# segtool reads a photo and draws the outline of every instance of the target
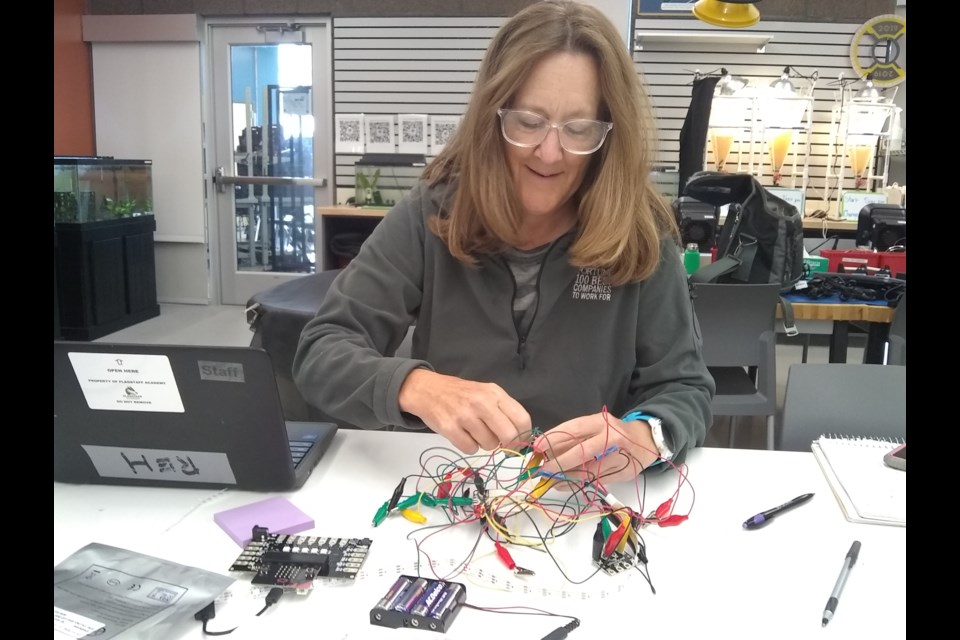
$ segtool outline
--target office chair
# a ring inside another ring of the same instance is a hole
[[[252,332],[251,346],[262,348],[271,355],[285,418],[294,421],[330,421],[327,417],[318,414],[314,408],[306,403],[293,381],[292,366],[300,335],[307,322],[314,317],[329,288],[341,269],[318,272],[278,284],[255,294],[248,300],[246,310],[248,324]]]
[[[901,297],[896,308],[895,308],[891,325],[889,329],[887,359],[886,364],[906,366],[906,347],[905,343],[906,335],[906,292]]]
[[[713,415],[730,417],[729,446],[733,447],[735,418],[742,416],[765,416],[767,427],[767,448],[773,450],[777,393],[775,315],[781,285],[777,283],[767,284],[733,284],[695,283],[692,290],[693,302],[702,337],[704,360],[717,385],[717,391],[711,404]]]
[[[343,269],[335,269],[306,275],[274,286],[253,295],[248,301],[246,310],[248,323],[254,334],[251,340],[251,346],[265,349],[271,356],[285,419],[295,421],[335,421],[342,427],[353,428],[342,421],[334,420],[306,402],[293,380],[292,366],[301,333],[307,322],[315,316],[331,285]],[[414,327],[410,327],[406,336],[394,354],[399,357],[410,357]]]
[[[790,451],[810,451],[811,442],[823,434],[884,437],[906,439],[906,377],[905,366],[889,366],[874,364],[833,364],[794,364],[789,367],[786,385],[782,422],[776,449]]]

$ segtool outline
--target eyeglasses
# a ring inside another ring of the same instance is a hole
[[[561,147],[568,152],[577,155],[587,155],[595,152],[602,146],[607,134],[613,127],[612,123],[586,119],[575,119],[560,123],[551,122],[543,116],[529,111],[505,109],[499,109],[498,114],[500,118],[502,134],[506,141],[518,147],[529,148],[538,146],[545,140],[551,129],[557,129]]]

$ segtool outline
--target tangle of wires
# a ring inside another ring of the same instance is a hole
[[[892,278],[853,274],[849,275],[826,273],[819,273],[810,278],[803,289],[795,289],[793,292],[812,299],[820,299],[836,296],[842,301],[885,301],[890,306],[895,307],[905,292],[906,285],[905,281]]]
[[[416,567],[426,564],[439,580],[449,580],[463,572],[480,557],[493,552],[504,567],[518,576],[534,575],[533,571],[518,565],[509,549],[521,550],[527,559],[542,553],[568,583],[581,585],[601,572],[613,575],[629,570],[637,569],[655,593],[649,574],[646,546],[639,532],[648,525],[667,527],[685,522],[693,505],[693,489],[686,477],[686,468],[665,461],[678,472],[678,481],[670,498],[649,510],[646,504],[646,483],[642,465],[624,449],[605,457],[594,474],[579,470],[550,473],[540,469],[552,457],[548,438],[540,440],[547,449],[535,449],[540,433],[534,430],[492,452],[467,456],[447,447],[434,447],[421,452],[419,473],[405,476],[376,513],[374,527],[395,513],[420,526],[406,536],[416,545]],[[594,526],[591,554],[594,567],[584,575],[573,575],[551,547],[552,543],[585,524]],[[472,527],[475,532],[470,547],[446,575],[436,575],[438,566],[428,554],[431,538],[456,527]],[[609,491],[603,480],[632,467],[637,506],[627,506]],[[692,497],[686,512],[677,511],[676,505],[684,487]],[[423,507],[441,515],[441,523],[428,523]],[[617,430],[622,438],[627,436],[607,420],[608,429]]]

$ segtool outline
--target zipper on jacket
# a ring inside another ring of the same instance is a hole
[[[531,319],[526,332],[521,334],[515,319],[514,324],[518,337],[518,343],[517,352],[520,358],[520,369],[524,371],[526,364],[526,345],[529,332],[534,323],[539,309],[541,298],[541,291],[540,291],[542,275],[547,261],[551,253],[558,243],[565,236],[561,236],[551,243],[540,264],[536,280],[536,300]],[[506,259],[500,258],[503,264],[511,278],[513,285],[513,294],[511,298],[510,309],[511,318],[513,316],[513,303],[516,297],[517,291],[517,286],[516,279]]]

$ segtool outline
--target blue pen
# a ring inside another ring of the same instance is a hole
[[[741,526],[745,529],[756,529],[766,524],[776,516],[783,512],[796,507],[809,501],[815,494],[809,493],[797,497],[783,504],[755,515],[745,521]]]
[[[595,460],[599,462],[602,459],[610,455],[619,451],[619,447],[614,444],[609,447],[604,451],[594,456]]]

